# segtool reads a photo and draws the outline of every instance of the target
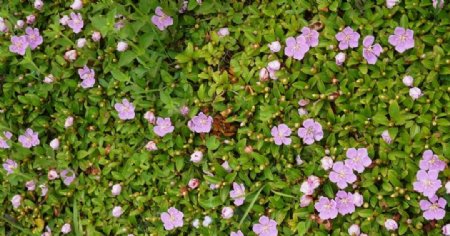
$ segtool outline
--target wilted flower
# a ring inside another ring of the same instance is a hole
[[[354,224],[350,226],[348,230],[349,235],[352,236],[360,236],[360,229],[359,225],[355,224]]]
[[[353,148],[349,148],[346,153],[346,157],[349,159],[345,160],[345,165],[358,172],[358,173],[362,173],[364,171],[365,167],[368,167],[372,162],[373,161],[369,158],[368,153],[366,148],[361,148],[357,149]]]
[[[22,196],[18,195],[14,195],[12,199],[11,198],[11,202],[14,208],[18,208],[21,204],[22,198]]]
[[[71,127],[73,125],[74,119],[72,116],[70,116],[66,118],[65,122],[64,127],[67,128]]]
[[[412,87],[414,88],[410,88],[409,93],[409,94],[413,100],[415,100],[421,97],[422,96],[423,96],[421,89],[420,89],[416,87]]]
[[[80,13],[73,13],[73,11],[70,15],[70,20],[67,21],[67,25],[73,30],[73,32],[77,34],[81,31],[84,26],[84,22]]]
[[[192,180],[189,180],[188,184],[189,188],[194,189],[196,189],[199,185],[200,181],[198,179],[194,178],[190,179]]]
[[[82,0],[74,0],[74,2],[69,6],[74,10],[79,10],[83,7],[83,3]]]
[[[414,190],[421,193],[425,196],[430,198],[434,196],[438,189],[442,186],[441,182],[442,181],[438,179],[438,171],[434,170],[427,171],[423,170],[419,170],[416,175],[416,180],[413,184],[413,186]]]
[[[77,51],[75,50],[70,50],[66,52],[65,51],[64,58],[66,60],[72,62],[76,60],[78,55]]]
[[[396,27],[393,35],[390,35],[388,40],[391,45],[395,47],[396,51],[400,53],[402,53],[408,49],[413,48],[414,46],[414,40],[413,36],[414,32],[412,30],[403,28],[401,27]]]
[[[166,29],[167,27],[172,25],[173,23],[173,18],[167,15],[163,12],[161,7],[158,6],[155,10],[155,14],[157,15],[152,16],[151,20],[154,25],[157,26],[158,29],[162,31]]]
[[[195,152],[191,154],[191,158],[190,160],[194,163],[199,163],[201,162],[203,157],[203,153],[200,151],[195,151]]]
[[[31,181],[27,181],[25,184],[26,187],[28,191],[33,191],[35,190],[36,184],[34,180],[29,180]]]
[[[188,3],[190,3],[186,0],[184,1],[183,2],[183,3],[180,9],[179,8],[179,13],[181,13],[181,14],[187,11],[188,7]]]
[[[28,43],[29,46],[32,50],[36,48],[43,43],[43,37],[41,36],[38,28],[35,28],[27,27],[25,31],[26,32],[26,36]]]
[[[120,184],[116,184],[112,186],[112,188],[111,192],[113,196],[116,196],[120,194],[122,189],[121,185]]]
[[[24,36],[12,36],[11,39],[11,44],[9,47],[10,52],[12,52],[23,56],[24,55],[25,55],[26,50],[29,45],[28,41],[26,36],[22,35]]]
[[[49,85],[49,83],[53,83],[55,79],[55,78],[52,74],[48,74],[50,75],[45,76],[43,81],[44,83],[48,83]]]
[[[97,31],[94,31],[92,34],[91,39],[95,42],[101,41],[100,40],[102,37],[101,33]]]
[[[302,160],[300,155],[297,155],[295,160],[297,165],[299,166],[300,165],[304,163],[304,161]]]
[[[163,137],[167,134],[172,133],[174,129],[174,127],[171,122],[171,119],[169,118],[164,118],[158,117],[156,122],[156,126],[154,126],[153,130],[158,136]]]
[[[76,43],[78,48],[83,48],[85,46],[86,42],[87,42],[85,38],[81,38],[77,40]]]
[[[274,60],[274,61],[269,62],[267,67],[266,67],[268,74],[269,72],[269,77],[274,80],[277,80],[276,72],[279,70],[281,65],[279,61],[278,60]]]
[[[203,220],[202,224],[204,227],[208,227],[212,222],[212,218],[209,216],[205,216],[204,220]]]
[[[115,206],[112,211],[112,215],[117,218],[121,216],[123,212],[123,211],[122,207],[118,206]]]
[[[154,124],[156,123],[156,118],[153,112],[149,111],[147,111],[144,115],[144,119],[146,119],[149,123]]]
[[[32,129],[28,128],[23,135],[20,135],[18,139],[24,148],[30,148],[36,146],[40,144],[40,139],[39,141],[38,133],[33,131]]]
[[[8,28],[5,22],[4,18],[0,17],[0,32],[3,32],[4,33],[8,31]]]
[[[324,170],[330,170],[333,166],[333,160],[332,158],[328,156],[324,156],[321,160],[321,165]]]
[[[300,200],[300,207],[306,207],[310,205],[313,200],[312,196],[308,195],[303,195]]]
[[[217,35],[220,37],[224,37],[229,35],[230,33],[228,28],[222,28],[218,30]]]
[[[259,80],[262,81],[267,81],[269,77],[269,73],[267,69],[268,68],[262,68],[259,73]]]
[[[64,169],[60,174],[64,184],[67,186],[68,186],[75,180],[76,176],[74,171],[70,169]]]
[[[54,170],[50,170],[48,173],[48,179],[51,180],[57,179],[59,177],[58,173]]]
[[[28,15],[26,18],[26,23],[29,24],[33,24],[35,22],[36,18],[36,16],[34,15]]]
[[[224,161],[221,166],[228,172],[230,173],[232,170],[230,166],[229,165],[228,161]]]
[[[95,71],[92,69],[91,69],[85,65],[82,69],[78,69],[78,73],[80,78],[82,81],[81,86],[86,89],[86,88],[90,88],[94,86],[95,82]]]
[[[391,136],[390,135],[388,130],[385,130],[381,135],[382,139],[388,144],[391,144],[392,140]]]
[[[433,197],[429,198],[429,200],[421,200],[420,203],[420,209],[424,211],[423,215],[425,219],[430,220],[440,220],[444,218],[446,213],[445,209],[447,202],[444,198],[437,197],[435,194]]]
[[[275,221],[271,219],[266,216],[261,216],[259,219],[259,223],[253,225],[252,229],[255,234],[259,236],[274,236],[278,235],[277,225],[276,221]]]
[[[281,45],[279,41],[273,41],[275,42],[270,42],[272,43],[268,44],[269,49],[273,52],[275,53],[280,51],[281,49]]]
[[[355,207],[353,195],[344,191],[338,191],[335,199],[337,205],[338,211],[341,215],[344,215],[352,213],[355,211]]]
[[[122,103],[116,103],[114,106],[115,109],[118,113],[119,118],[122,120],[130,120],[135,118],[135,113],[134,109],[135,109],[134,105],[126,99],[122,99]]]
[[[344,50],[350,47],[350,48],[354,48],[358,47],[358,43],[360,36],[360,34],[352,29],[352,28],[347,26],[344,30],[336,34],[335,38],[339,41],[339,46],[340,50]]]
[[[149,151],[153,151],[158,150],[158,149],[155,142],[154,141],[150,141],[146,144],[145,148]]]
[[[398,225],[396,221],[392,219],[387,219],[384,224],[387,230],[390,231],[395,231],[398,227]]]
[[[321,220],[333,219],[337,217],[338,213],[337,206],[337,202],[336,204],[335,200],[329,199],[326,197],[320,196],[319,199],[319,201],[315,203],[315,209],[319,212],[319,216]]]
[[[289,127],[285,124],[281,124],[277,126],[274,126],[271,130],[271,135],[273,136],[275,144],[278,145],[283,145],[281,144],[290,145],[291,143],[291,138],[289,137],[291,133],[291,131]]]
[[[232,199],[234,200],[234,204],[237,206],[239,206],[243,204],[245,199],[245,187],[243,184],[239,184],[235,182],[233,182],[233,190],[231,190],[229,194]]]
[[[404,75],[403,81],[402,79],[403,84],[409,87],[412,87],[413,85],[414,80],[413,77],[412,77],[408,75],[406,75],[405,77]]]
[[[373,44],[375,39],[373,36],[369,35],[370,36],[366,36],[363,41],[363,56],[367,61],[368,64],[375,64],[382,51],[382,48],[380,44]]]
[[[209,133],[212,127],[213,119],[211,116],[207,116],[202,112],[201,112],[196,116],[195,116],[188,122],[188,126],[191,131],[198,133]]]
[[[67,223],[63,225],[61,229],[61,231],[63,234],[67,234],[71,232],[71,225]]]
[[[426,150],[423,154],[422,159],[419,163],[419,166],[421,170],[431,170],[442,171],[445,169],[446,165],[446,164],[444,161],[440,160],[438,156],[434,154],[432,150]]]
[[[306,41],[306,44],[310,47],[315,47],[318,45],[319,41],[319,33],[315,30],[308,27],[303,27],[301,30],[302,34],[301,35],[305,37]]]
[[[334,162],[333,169],[329,175],[330,180],[338,185],[339,188],[342,189],[346,188],[348,185],[356,181],[357,177],[356,176],[353,172],[351,168],[343,164],[344,163],[340,161],[335,163]]]
[[[320,185],[320,179],[317,177],[313,175],[312,175],[308,177],[307,180],[302,183],[300,187],[300,191],[306,195],[311,195],[313,194],[315,189]]]
[[[316,141],[320,141],[323,137],[323,132],[322,127],[320,123],[316,122],[312,119],[308,119],[303,122],[303,127],[299,128],[298,131],[298,136],[303,139],[303,142],[308,145],[312,144]]]
[[[46,195],[48,191],[48,186],[44,185],[46,184],[42,184],[40,185],[39,186],[40,190],[41,188],[41,195],[39,196],[46,196]]]
[[[44,4],[42,0],[35,0],[34,3],[34,8],[38,10],[42,10],[42,8]]]
[[[445,0],[432,0],[432,4],[434,8],[438,8],[438,6],[441,10],[444,6],[444,4]]]
[[[302,60],[304,56],[309,49],[309,45],[307,44],[306,39],[304,36],[300,35],[295,38],[294,37],[290,37],[286,39],[286,46],[284,50],[286,56],[291,57],[298,60]]]
[[[346,54],[342,52],[339,52],[335,57],[335,61],[337,65],[341,66],[345,61],[346,57]]]
[[[175,228],[182,227],[183,225],[183,220],[184,214],[180,211],[173,207],[170,207],[167,212],[162,213],[160,217],[164,225],[164,228],[167,230],[171,230]]]
[[[18,20],[16,23],[15,28],[20,29],[22,29],[25,24],[26,23],[22,20]]]
[[[7,159],[3,164],[4,165],[2,165],[5,170],[6,170],[8,175],[13,173],[16,168],[18,167],[17,162],[15,162],[15,161],[11,159]]]

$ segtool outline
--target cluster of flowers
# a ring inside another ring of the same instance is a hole
[[[442,186],[441,180],[438,179],[438,174],[446,168],[446,163],[442,160],[430,150],[426,150],[423,154],[422,159],[419,163],[420,170],[417,171],[416,178],[417,178],[413,185],[414,190],[422,194],[429,199],[427,200],[420,200],[420,208],[424,211],[423,215],[425,219],[430,220],[436,219],[437,220],[443,219],[445,216],[445,208],[447,201],[443,198],[437,196],[436,193]]]
[[[25,55],[26,50],[28,47],[32,50],[33,50],[43,43],[43,39],[41,35],[40,34],[39,29],[35,28],[28,27],[24,30],[26,34],[21,36],[12,36],[11,39],[11,44],[9,48],[10,51],[16,53],[20,55]]]
[[[305,144],[310,145],[316,141],[320,141],[323,137],[323,133],[322,126],[317,122],[312,119],[307,119],[303,122],[303,126],[298,129],[298,136],[302,139]],[[289,127],[285,124],[281,124],[277,126],[274,126],[271,130],[271,134],[273,138],[276,145],[290,145],[292,141],[290,137],[291,131]]]
[[[416,87],[413,86],[414,80],[412,76],[407,75],[405,76],[404,76],[402,80],[403,84],[409,87],[410,87],[409,94],[412,99],[415,100],[423,96],[423,94],[420,88]]]

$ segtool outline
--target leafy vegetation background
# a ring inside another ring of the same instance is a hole
[[[81,11],[85,25],[80,34],[75,34],[68,28],[60,25],[59,19],[73,11],[68,1],[46,1],[42,11],[37,11],[29,1],[1,1],[0,16],[7,20],[11,33],[0,33],[0,131],[11,131],[13,135],[10,149],[0,149],[1,162],[11,158],[19,164],[18,172],[8,175],[1,170],[0,202],[0,235],[41,234],[47,224],[57,236],[63,224],[71,223],[73,235],[226,235],[239,229],[246,235],[253,235],[251,228],[261,215],[268,215],[277,222],[279,235],[346,235],[349,225],[358,224],[368,235],[391,235],[384,227],[385,219],[395,218],[399,225],[398,235],[440,235],[442,225],[450,223],[450,215],[439,221],[426,221],[418,204],[423,197],[412,188],[422,153],[429,148],[447,163],[450,156],[449,108],[450,100],[450,7],[446,3],[443,9],[435,9],[430,1],[407,0],[388,10],[385,1],[305,1],[234,1],[204,0],[202,4],[189,0],[186,13],[178,13],[183,1],[85,1]],[[328,180],[328,172],[322,169],[320,161],[327,151],[334,160],[345,160],[345,151],[352,147],[366,147],[374,164],[358,177],[355,190],[364,195],[364,204],[352,214],[324,222],[318,222],[314,204],[300,208],[300,184],[310,175],[321,177],[321,185],[313,195],[334,198],[338,188]],[[335,35],[348,25],[363,36],[374,35],[384,50],[375,65],[368,65],[362,55],[362,46],[348,51],[344,66],[336,66],[335,55],[339,52]],[[285,57],[283,52],[271,53],[267,44],[278,39],[283,46],[287,37],[298,35],[305,25],[319,28],[319,45],[311,49],[301,61]],[[45,41],[38,48],[22,56],[9,52],[10,37],[20,33],[13,24],[31,14],[36,16],[34,27],[39,28]],[[322,124],[325,138],[311,145],[304,145],[295,133],[307,116]],[[387,41],[397,25],[414,30],[415,47],[400,54]],[[235,208],[234,216],[226,221],[220,217],[222,207],[234,205],[228,193],[233,182],[244,183],[247,193],[244,205]],[[173,133],[160,138],[153,133],[153,126],[142,117],[149,110],[161,117],[170,117],[175,128]],[[212,133],[204,135],[193,134],[187,127],[188,120],[202,110],[214,118]],[[160,215],[172,206],[184,212],[184,227],[171,231],[164,230]],[[291,146],[278,146],[273,143],[270,128],[283,122],[294,129]],[[125,97],[135,105],[136,118],[128,121],[120,120],[113,106]],[[96,85],[90,89],[80,88],[77,70],[86,64],[96,72]],[[173,25],[161,32],[150,20],[157,5],[175,20]],[[76,173],[76,181],[67,187],[60,179],[49,181],[47,175],[50,169],[60,170],[71,167]],[[16,140],[28,127],[38,132],[41,144],[31,149],[24,149]],[[277,58],[282,64],[277,80],[259,81],[259,70]],[[413,101],[401,79],[410,74],[424,95]],[[48,184],[49,191],[46,197],[26,190],[25,182],[31,179]],[[192,221],[208,215],[214,220],[209,227],[192,228]],[[297,112],[299,99],[309,99],[308,114],[302,118]],[[195,165],[188,159],[196,149],[204,152],[204,161]],[[64,59],[64,52],[77,49],[78,58],[73,63]],[[16,193],[24,197],[21,207],[14,209],[10,201]],[[192,191],[186,186],[192,177],[200,180],[200,187]],[[110,212],[117,205],[123,206],[124,214],[115,219]],[[115,198],[111,193],[111,185],[122,184],[122,193]],[[157,142],[158,150],[150,152],[143,147],[150,140]],[[116,52],[118,41],[126,41],[130,47],[124,52]],[[76,49],[76,40],[82,37],[88,38],[87,47]],[[380,136],[387,129],[394,141],[390,144],[385,143]],[[118,31],[114,27],[119,14],[123,16],[125,26]],[[60,138],[60,148],[54,151],[48,144],[55,138]],[[101,31],[102,39],[97,43],[90,39],[93,31]],[[219,37],[217,31],[225,26],[230,30],[230,36]],[[66,129],[63,124],[68,116],[74,116],[74,125]],[[42,81],[49,74],[53,74],[57,80],[49,85]],[[185,105],[191,109],[187,117],[180,114],[179,109]],[[450,176],[447,169],[439,175],[444,184]],[[450,203],[450,197],[442,187],[438,193]],[[221,165],[226,160],[234,171],[228,173]],[[296,165],[297,154],[305,163]],[[219,189],[211,190],[209,184],[216,184]]]

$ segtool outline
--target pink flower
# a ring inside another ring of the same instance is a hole
[[[145,145],[146,150],[150,151],[154,151],[158,150],[158,149],[155,142],[153,141],[149,141],[146,145],[146,147]]]
[[[36,146],[40,144],[40,139],[39,141],[38,133],[33,131],[32,129],[28,128],[23,135],[20,135],[18,139],[24,148],[30,148]]]
[[[398,0],[386,0],[386,4],[387,8],[391,9],[392,8],[400,1]]]
[[[420,160],[419,165],[420,169],[423,170],[431,170],[442,171],[445,169],[446,165],[446,164],[444,161],[440,160],[438,156],[434,154],[432,150],[426,150],[423,154],[422,160]]]
[[[284,144],[286,145],[290,145],[292,140],[288,137],[291,135],[291,131],[289,127],[285,124],[281,124],[277,126],[275,126],[271,129],[271,133],[274,139],[276,145],[280,145]]]
[[[278,234],[277,225],[276,221],[275,221],[271,219],[266,216],[261,216],[259,219],[259,223],[253,225],[252,229],[255,234],[259,236],[277,236]]]
[[[336,34],[335,38],[339,41],[339,46],[340,50],[344,50],[350,47],[350,48],[354,48],[358,47],[358,43],[360,36],[360,34],[351,28],[347,26],[344,30]]]
[[[18,20],[16,23],[15,28],[20,29],[22,29],[25,23],[23,20]]]
[[[333,201],[331,198],[331,200],[326,197],[320,196],[319,199],[319,201],[315,203],[315,209],[319,212],[319,216],[321,220],[333,219],[337,217],[338,213],[337,206],[337,204],[334,199]]]
[[[423,96],[421,89],[420,89],[416,87],[412,87],[414,88],[410,88],[409,93],[409,94],[413,100],[415,100],[421,97],[422,96]]]
[[[27,27],[25,31],[26,32],[26,36],[28,43],[29,46],[32,50],[36,48],[43,43],[43,37],[40,35],[38,27],[33,29],[31,27]]]
[[[67,25],[73,30],[73,32],[77,34],[81,31],[84,26],[84,22],[80,13],[73,13],[73,11],[70,15],[70,20],[67,21]]]
[[[346,58],[346,54],[342,52],[339,52],[335,57],[335,61],[338,66],[340,66],[344,63]]]
[[[12,52],[23,56],[24,55],[25,55],[26,50],[29,45],[28,41],[26,36],[12,36],[11,39],[11,43],[12,43],[9,47],[10,52]]]
[[[310,47],[315,47],[318,45],[319,41],[319,33],[315,30],[311,29],[308,27],[303,27],[301,30],[302,34],[301,35],[305,37],[306,41],[306,44]]]
[[[375,39],[373,36],[369,35],[364,38],[363,43],[364,48],[363,49],[363,57],[367,60],[368,64],[375,64],[382,51],[382,48],[380,44],[373,44]]]
[[[191,153],[191,158],[190,160],[194,163],[199,163],[201,162],[203,157],[203,153],[200,151],[195,151],[192,155]]]
[[[6,149],[10,148],[9,144],[5,141],[8,139],[5,140],[4,138],[0,137],[0,149]]]
[[[31,181],[27,181],[25,185],[28,191],[34,191],[36,186],[36,184],[34,180],[29,180]]]
[[[302,107],[306,106],[311,102],[307,99],[300,99],[298,103],[299,106]]]
[[[447,224],[443,226],[442,229],[442,234],[445,236],[450,236],[450,224]]]
[[[67,186],[68,186],[75,180],[76,176],[75,172],[73,170],[69,169],[64,169],[60,174],[64,184]]]
[[[224,219],[229,219],[233,216],[234,212],[233,208],[229,207],[224,207],[223,209],[222,207],[221,216]]]
[[[8,30],[8,28],[5,22],[4,18],[0,17],[0,32],[6,33]]]
[[[245,187],[243,184],[239,184],[235,182],[233,182],[233,190],[231,190],[229,194],[232,199],[234,200],[234,204],[237,206],[239,206],[243,204],[245,199]]]
[[[58,173],[54,170],[50,170],[48,173],[48,179],[50,180],[54,180],[58,178],[59,177]]]
[[[134,105],[126,99],[122,99],[122,103],[116,103],[114,107],[115,107],[115,109],[118,113],[119,118],[122,120],[130,120],[135,118],[135,113],[134,109],[135,109]]]
[[[71,225],[67,223],[63,225],[61,229],[61,231],[63,234],[67,234],[71,232]]]
[[[269,49],[274,53],[279,52],[281,49],[281,45],[279,41],[273,41],[275,42],[270,42],[272,43],[268,44]]]
[[[396,27],[394,31],[394,34],[389,36],[388,42],[393,46],[394,46],[396,51],[400,53],[402,53],[408,49],[413,48],[414,48],[414,40],[413,36],[414,32],[412,30],[403,28],[401,27]]]
[[[300,191],[306,195],[312,195],[317,187],[320,186],[320,179],[317,177],[313,175],[312,175],[308,177],[306,181],[305,181],[301,184]]]
[[[64,127],[67,128],[71,127],[73,125],[74,119],[72,116],[70,116],[66,118],[65,122]]]
[[[190,179],[192,180],[189,180],[188,184],[189,188],[194,189],[195,189],[199,186],[200,182],[198,179],[194,178]]]
[[[343,162],[339,161],[339,162],[334,163],[333,168],[329,175],[330,180],[338,185],[339,188],[342,189],[346,188],[348,185],[356,181],[357,177],[353,173],[351,168],[344,165]]]
[[[60,18],[59,23],[64,26],[68,25],[68,24],[71,19],[72,18],[70,18],[66,15],[62,15],[64,16]]]
[[[413,77],[412,77],[408,75],[406,76],[404,76],[403,81],[402,79],[403,84],[409,87],[412,87],[413,85],[414,80]]]
[[[78,10],[82,9],[83,5],[83,4],[82,0],[76,0],[69,6],[74,10]]]
[[[64,59],[68,61],[72,62],[76,60],[78,55],[77,56],[77,51],[75,50],[71,50],[67,51],[64,55]]]
[[[413,186],[414,190],[421,193],[425,196],[429,198],[433,197],[437,191],[442,185],[441,180],[438,179],[438,171],[434,170],[427,171],[423,170],[419,170],[416,175],[416,180],[413,184]]]
[[[151,20],[154,25],[157,26],[158,29],[162,31],[166,29],[169,26],[173,25],[173,18],[167,15],[163,12],[161,7],[158,6],[155,10],[155,14],[157,15],[152,16]]]
[[[126,42],[120,41],[119,43],[118,41],[117,47],[117,51],[122,52],[126,51],[128,48],[128,44]]]
[[[115,206],[112,211],[112,215],[117,218],[118,218],[122,215],[123,211],[122,207],[118,206]]]
[[[7,159],[3,164],[3,168],[7,171],[7,175],[12,174],[17,167],[18,167],[17,162],[15,162],[15,161],[11,159]]]
[[[236,231],[238,232],[231,232],[230,236],[244,236],[242,232],[241,231],[241,230]],[[196,0],[198,1],[200,0]]]
[[[354,193],[353,194],[353,202],[355,206],[359,207],[363,205],[364,200],[362,195],[357,192],[356,192]]]
[[[449,194],[450,194],[450,181],[447,181],[446,185],[445,183],[446,193]]]
[[[298,60],[302,60],[304,56],[309,50],[309,46],[306,41],[306,38],[302,35],[295,37],[290,37],[286,39],[285,55],[289,57],[293,57],[293,58]]]
[[[85,65],[82,69],[78,69],[78,73],[80,78],[82,81],[81,86],[86,89],[87,88],[92,88],[95,83],[95,71],[92,69],[91,69]]]
[[[366,148],[362,148],[356,149],[355,148],[351,148],[347,150],[346,155],[348,159],[346,160],[345,161],[345,165],[358,172],[358,173],[362,173],[364,171],[365,167],[368,167],[372,162],[368,155],[368,153]]]
[[[146,119],[149,123],[154,124],[156,123],[156,118],[153,112],[149,111],[147,111],[144,115],[144,119]]]
[[[303,195],[300,200],[300,207],[306,207],[310,205],[313,200],[313,198],[309,195]]]
[[[52,74],[48,74],[50,75],[45,76],[43,82],[49,84],[54,82],[55,78]]]
[[[218,30],[217,35],[220,37],[224,37],[229,35],[230,33],[228,28],[222,28]]]
[[[38,10],[42,10],[42,8],[44,4],[42,0],[35,0],[34,3],[34,8]]]
[[[429,200],[421,200],[420,203],[420,209],[424,211],[423,215],[425,219],[430,220],[440,220],[444,218],[446,213],[445,209],[447,202],[444,198],[437,197],[435,194],[433,197],[429,198]]]
[[[116,196],[120,194],[122,189],[121,185],[120,184],[116,184],[112,186],[111,192],[113,196]]]
[[[11,198],[11,202],[14,208],[18,208],[21,204],[22,198],[22,196],[18,195],[14,195],[12,199]]]
[[[269,77],[269,73],[267,69],[266,68],[262,68],[259,73],[259,80],[262,81],[267,81]]]
[[[171,119],[169,118],[164,118],[158,117],[156,122],[156,126],[154,126],[153,130],[158,136],[163,137],[167,134],[172,133],[174,129],[174,127],[171,122]]]
[[[438,8],[438,6],[441,10],[444,6],[444,4],[445,0],[432,0],[432,4],[434,8]]]
[[[321,159],[321,165],[324,170],[330,170],[333,166],[333,159],[331,158],[332,157],[326,156]]]
[[[93,32],[91,37],[94,42],[96,42],[100,41],[100,40],[102,37],[100,32],[96,31]]]
[[[26,18],[26,23],[29,24],[33,24],[35,22],[36,18],[36,16],[34,15],[28,15]]]
[[[81,38],[77,40],[76,43],[78,48],[83,48],[85,46],[86,42],[87,42],[85,38]]]
[[[165,230],[171,230],[175,228],[182,227],[183,225],[183,220],[184,214],[180,211],[173,207],[170,207],[167,212],[162,213],[160,217],[164,225]]]
[[[266,67],[268,74],[269,72],[269,77],[274,80],[277,80],[276,72],[279,70],[281,65],[279,61],[278,60],[274,60],[274,61],[269,62],[267,67]]]
[[[322,127],[320,123],[316,122],[312,119],[308,119],[303,122],[303,127],[299,128],[298,131],[298,136],[303,139],[303,142],[308,145],[312,144],[316,141],[320,141],[323,137],[323,132]]]
[[[384,224],[386,229],[389,231],[395,231],[398,227],[398,225],[396,221],[392,219],[388,219],[384,222],[386,223]]]
[[[180,114],[184,116],[187,116],[189,113],[189,107],[184,105],[184,107],[183,105],[180,109]]]
[[[188,126],[191,131],[198,133],[209,133],[212,127],[213,119],[211,116],[207,116],[202,112],[201,112],[196,116],[195,116],[188,122]]]
[[[54,150],[58,149],[60,144],[58,139],[56,138],[54,139],[50,142],[50,147]]]
[[[355,206],[353,196],[351,193],[348,193],[344,191],[338,191],[336,195],[335,201],[336,201],[338,212],[342,215],[350,214],[354,212],[355,210]]]
[[[391,144],[392,140],[391,136],[390,135],[388,130],[385,130],[381,135],[382,139],[388,144]]]
[[[348,230],[349,235],[352,236],[360,236],[360,229],[359,225],[355,224],[354,224],[350,226]]]

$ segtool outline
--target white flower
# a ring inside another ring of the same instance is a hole
[[[61,229],[61,231],[63,234],[67,234],[71,232],[71,225],[67,223],[63,225]]]
[[[339,53],[335,56],[335,58],[336,64],[340,66],[344,63],[346,58],[346,54],[342,52],[341,52]]]
[[[219,37],[221,37],[228,36],[230,33],[228,29],[229,28],[221,28],[217,33]]]
[[[208,227],[212,222],[212,218],[209,216],[205,216],[204,220],[203,220],[202,224],[204,227]]]
[[[414,100],[418,99],[419,98],[423,95],[420,89],[416,87],[412,87],[414,88],[410,88],[409,93],[409,94],[413,99]]]
[[[113,196],[116,196],[120,194],[122,189],[120,184],[116,184],[112,186],[112,190],[111,191]]]
[[[231,218],[233,216],[234,212],[233,208],[229,207],[224,207],[222,210],[221,214],[222,218],[227,219]]]
[[[200,151],[196,151],[191,155],[191,159],[190,160],[194,163],[199,163],[201,162],[203,157],[203,153]]]
[[[448,194],[450,194],[450,181],[449,181],[445,184],[446,192]]]
[[[356,192],[354,193],[353,194],[353,202],[355,205],[355,206],[359,207],[363,205],[363,196],[357,192]]]
[[[281,45],[279,41],[275,41],[273,42],[268,45],[271,51],[275,53],[280,51],[281,49]]]
[[[386,5],[388,9],[389,7],[389,9],[394,7],[399,1],[400,0],[386,0]]]
[[[126,42],[120,41],[119,43],[118,41],[117,47],[117,51],[122,52],[127,50],[128,48],[128,44]]]
[[[406,77],[405,75],[402,81],[404,84],[405,85],[409,87],[413,86],[414,79],[413,78],[413,77],[407,75]]]
[[[52,74],[50,74],[45,77],[43,82],[45,83],[49,83],[47,84],[52,83],[53,83],[55,78],[54,77]]]
[[[384,222],[386,223],[384,224],[387,230],[389,231],[393,231],[397,229],[398,227],[398,226],[397,222],[392,219],[388,219]]]
[[[355,224],[354,224],[350,226],[348,230],[349,235],[352,236],[359,236],[360,234],[360,229],[359,225]]]
[[[70,116],[66,118],[64,126],[66,128],[71,127],[73,124],[74,118],[71,116]]]
[[[200,224],[200,223],[199,219],[194,219],[192,223],[193,227],[198,228],[199,228]]]
[[[11,202],[14,208],[18,208],[21,204],[22,198],[23,197],[19,195],[15,195],[11,200]]]
[[[75,0],[72,5],[69,6],[74,10],[80,10],[83,6],[83,2],[80,0]]]
[[[55,150],[58,149],[60,144],[58,139],[56,138],[54,139],[50,142],[50,144],[51,148]]]
[[[112,211],[112,215],[117,218],[121,216],[123,212],[122,207],[118,206],[117,206],[115,207],[114,207]]]
[[[82,38],[78,39],[76,43],[77,43],[77,47],[79,48],[83,48],[85,45],[87,41],[85,38]]]
[[[333,166],[333,159],[331,158],[332,157],[326,156],[321,159],[321,165],[324,170],[330,170]]]

